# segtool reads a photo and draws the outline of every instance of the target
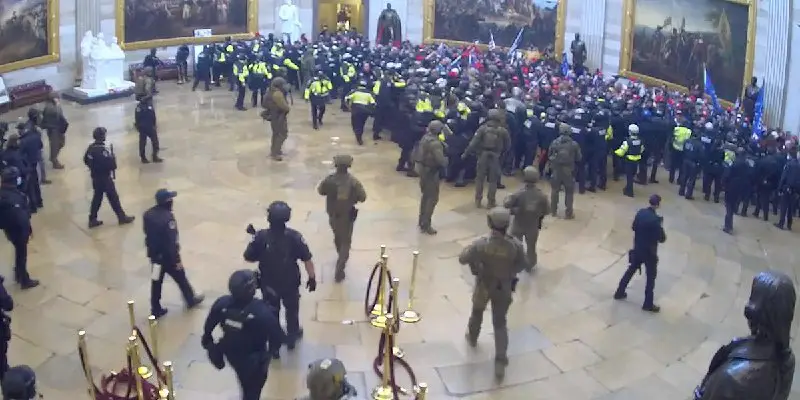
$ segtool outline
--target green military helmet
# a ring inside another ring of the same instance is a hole
[[[353,157],[349,155],[345,154],[340,154],[333,157],[333,163],[335,167],[343,167],[348,168],[352,166],[353,161]]]
[[[492,109],[487,112],[487,119],[490,120],[501,121],[503,116],[502,112],[498,109]]]
[[[430,133],[437,135],[443,130],[444,126],[442,122],[437,120],[433,120],[428,124],[428,128],[427,128]]]
[[[527,183],[535,183],[539,180],[540,176],[539,173],[536,168],[535,168],[531,166],[527,166],[523,171],[523,180]]]
[[[504,230],[509,226],[510,222],[511,215],[509,210],[505,208],[501,207],[494,207],[489,211],[487,215],[487,219],[489,227],[493,229]]]
[[[572,131],[571,127],[569,125],[562,123],[559,127],[559,131],[561,135],[571,135]]]
[[[319,359],[309,364],[306,382],[307,388],[312,398],[331,398],[335,396],[339,397],[344,393],[346,369],[342,361],[335,358],[326,358],[324,359]]]

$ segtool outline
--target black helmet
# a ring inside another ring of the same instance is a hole
[[[17,180],[20,176],[20,172],[18,168],[13,166],[11,166],[3,169],[0,173],[0,179],[3,184],[13,183],[16,185]]]
[[[101,142],[105,141],[107,132],[106,128],[102,127],[98,127],[93,130],[93,139],[96,141]]]
[[[249,270],[237,270],[229,277],[228,288],[230,293],[234,299],[240,302],[250,302],[254,297],[256,292],[257,282],[255,271]]]
[[[37,121],[40,115],[40,111],[37,109],[33,107],[32,107],[28,109],[27,114],[28,119],[31,120]]]
[[[271,203],[267,209],[267,218],[270,223],[285,223],[289,221],[291,217],[291,209],[287,203],[282,201],[276,201]]]
[[[28,365],[20,365],[11,368],[6,372],[2,380],[2,394],[5,399],[31,399],[35,398],[37,394],[36,385],[36,376],[33,370]]]

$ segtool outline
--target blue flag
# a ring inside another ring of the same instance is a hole
[[[567,60],[567,54],[565,51],[562,55],[562,59],[561,66],[560,65],[562,75],[566,78],[568,75],[570,67],[569,64]]]
[[[510,57],[519,47],[522,37],[524,31],[524,27],[519,30],[519,31],[512,44],[508,52],[508,56]]]
[[[715,89],[707,70],[704,64],[704,87],[705,93],[711,97],[713,104],[715,112],[719,113],[722,109],[719,102]]]
[[[760,139],[764,132],[762,124],[763,114],[763,103],[764,89],[763,87],[759,89],[756,101],[754,105],[754,119],[752,123],[752,137],[756,140]]]

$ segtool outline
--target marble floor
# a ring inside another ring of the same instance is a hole
[[[486,231],[484,210],[474,209],[472,189],[444,186],[434,220],[438,236],[421,236],[415,228],[419,194],[417,182],[394,171],[398,149],[388,141],[355,146],[347,115],[331,109],[321,130],[311,130],[308,106],[295,96],[284,163],[268,160],[269,129],[254,110],[234,112],[232,94],[225,90],[192,93],[187,86],[164,83],[156,100],[165,164],[140,165],[137,152],[137,135],[132,128],[133,100],[122,100],[85,107],[64,103],[71,126],[62,160],[67,169],[48,172],[54,184],[44,187],[45,208],[33,218],[35,235],[30,246],[30,271],[43,285],[24,293],[6,281],[18,306],[12,314],[11,364],[25,363],[36,369],[43,394],[49,399],[78,399],[85,388],[76,353],[76,331],[86,329],[94,375],[122,368],[125,338],[130,334],[126,302],[134,299],[137,322],[146,327],[149,290],[149,265],[145,255],[140,221],[119,228],[107,204],[100,211],[107,224],[90,232],[86,227],[91,184],[81,158],[96,125],[107,127],[118,158],[117,186],[126,212],[139,216],[152,205],[154,192],[163,186],[179,192],[175,207],[181,235],[183,261],[193,284],[210,298],[200,309],[184,313],[176,285],[165,283],[164,304],[173,311],[158,324],[161,359],[174,361],[179,398],[195,400],[238,398],[237,384],[232,372],[213,369],[199,343],[202,326],[210,301],[227,291],[227,278],[233,270],[248,267],[240,257],[249,237],[243,230],[248,223],[264,226],[266,204],[281,198],[293,207],[292,226],[304,234],[312,250],[320,279],[316,293],[303,293],[300,315],[306,334],[298,349],[272,364],[263,399],[291,399],[304,393],[306,364],[317,358],[338,357],[346,363],[351,381],[365,399],[378,381],[371,369],[379,332],[365,321],[362,305],[369,271],[378,258],[380,244],[387,245],[391,271],[402,280],[405,304],[413,250],[421,252],[414,304],[423,321],[402,327],[398,340],[419,379],[430,386],[430,399],[559,399],[563,400],[686,399],[704,374],[712,354],[732,337],[748,332],[742,312],[753,274],[771,267],[797,276],[796,237],[755,219],[736,219],[736,236],[721,233],[722,205],[680,200],[668,183],[638,188],[635,200],[621,196],[621,185],[615,182],[608,192],[576,196],[576,220],[547,219],[540,240],[540,269],[531,276],[523,275],[510,312],[510,363],[504,383],[497,385],[492,378],[493,338],[489,315],[477,349],[469,348],[462,337],[470,309],[471,274],[455,258],[463,246]],[[624,303],[610,297],[626,265],[631,217],[651,193],[661,193],[668,241],[662,248],[656,295],[663,312],[653,315],[640,311],[644,279],[636,277]],[[365,185],[368,195],[357,222],[346,282],[333,283],[334,250],[322,199],[315,192],[316,183],[332,169],[332,156],[349,152],[355,159],[352,171]],[[10,276],[11,247],[3,240],[1,274]],[[505,178],[510,190],[520,185],[516,178]],[[3,117],[11,121],[26,110],[18,110]]]

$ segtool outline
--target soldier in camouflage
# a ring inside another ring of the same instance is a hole
[[[349,155],[336,155],[333,160],[336,171],[321,181],[318,187],[318,193],[326,198],[326,211],[329,217],[329,223],[333,232],[335,245],[338,256],[336,264],[335,277],[336,282],[341,282],[345,277],[345,267],[350,254],[354,224],[358,213],[355,204],[366,201],[366,192],[361,182],[347,171],[352,166],[353,158]]]
[[[426,133],[418,144],[413,157],[419,174],[421,195],[418,225],[422,233],[433,235],[438,232],[432,228],[432,214],[439,199],[440,179],[440,171],[447,166],[447,159],[444,152],[444,144],[439,137],[445,125],[437,119],[429,123]]]
[[[486,123],[477,130],[461,158],[464,159],[473,153],[477,154],[477,174],[475,182],[475,201],[477,208],[482,206],[484,180],[488,182],[487,200],[489,209],[496,206],[496,193],[501,173],[500,156],[509,149],[511,142],[509,131],[505,128],[503,111],[497,109],[493,109],[488,112]]]
[[[537,264],[536,245],[544,217],[548,215],[550,211],[548,199],[536,185],[539,179],[539,173],[534,167],[528,166],[523,171],[523,178],[525,182],[525,186],[505,199],[504,205],[514,217],[511,227],[511,234],[520,241],[525,240],[528,261],[528,265],[525,270],[530,273]]]
[[[356,389],[346,380],[346,369],[341,360],[333,358],[334,359],[320,359],[315,361],[309,365],[306,381],[307,387],[310,394],[297,400],[339,400],[353,398],[357,396]]]
[[[570,137],[571,131],[571,126],[562,123],[559,128],[560,134],[551,144],[548,151],[549,165],[552,172],[551,187],[551,196],[550,209],[553,216],[557,215],[557,211],[559,200],[559,192],[563,186],[565,193],[565,206],[566,210],[565,215],[565,219],[574,219],[573,203],[575,184],[574,172],[576,164],[582,160],[582,155],[579,144]]]
[[[466,338],[470,346],[476,347],[483,319],[483,314],[490,301],[495,342],[495,377],[500,381],[504,376],[508,362],[507,353],[508,344],[507,313],[512,302],[512,294],[515,289],[518,273],[525,269],[528,264],[522,244],[517,240],[506,233],[511,217],[509,210],[499,207],[490,210],[487,216],[488,224],[491,230],[489,235],[477,239],[463,250],[459,257],[459,262],[463,265],[468,265],[476,279],[472,297],[472,311],[469,320]]]

